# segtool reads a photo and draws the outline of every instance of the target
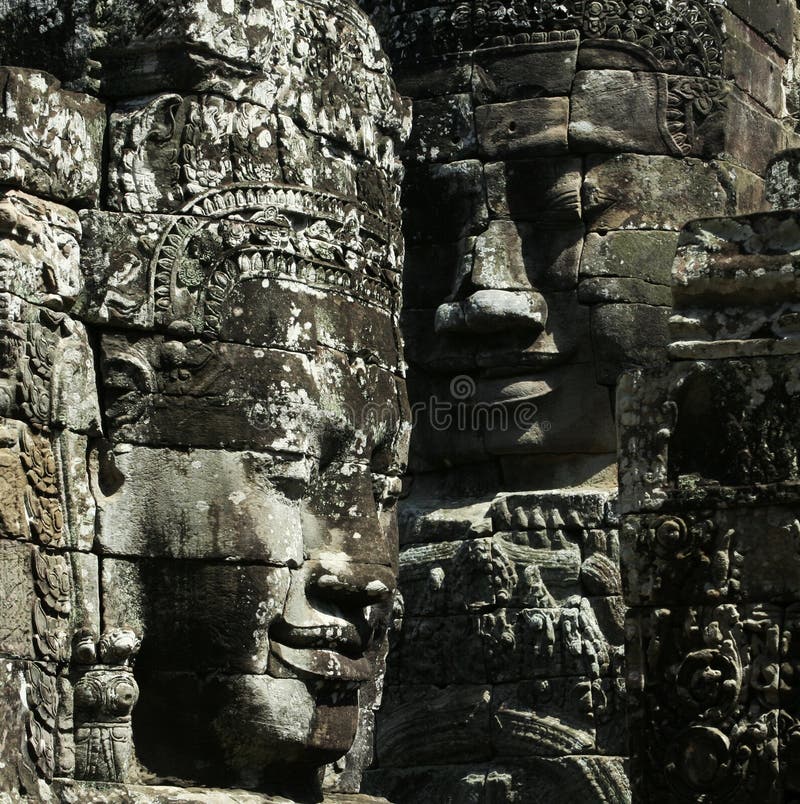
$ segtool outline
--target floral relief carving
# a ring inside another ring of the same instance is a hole
[[[457,4],[446,23],[465,37],[472,26],[478,47],[517,43],[538,34],[575,30],[589,43],[629,51],[645,61],[654,70],[691,76],[713,77],[722,75],[722,31],[719,12],[725,3],[694,0],[652,0],[648,2],[632,0],[536,0],[527,4],[516,0],[477,0],[474,9],[467,3]],[[447,42],[447,34],[440,22],[442,42]]]
[[[64,541],[64,522],[59,493],[56,462],[49,441],[43,436],[34,434],[24,429],[21,438],[20,460],[28,481],[25,496],[26,509],[32,534],[43,545],[54,547],[62,546]]]

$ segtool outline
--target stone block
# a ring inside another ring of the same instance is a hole
[[[631,793],[626,760],[622,757],[584,756],[563,756],[531,759],[516,766],[510,762],[495,764],[486,776],[486,801],[499,804],[509,804],[517,800],[524,800],[532,789],[542,801],[562,802],[599,800],[611,804],[631,804]]]
[[[471,370],[476,365],[475,358],[477,346],[469,337],[462,334],[438,333],[435,330],[436,309],[411,310],[407,309],[402,312],[401,327],[403,333],[405,358],[412,367],[412,404],[418,412],[417,416],[428,417],[430,393],[435,393],[435,389],[430,387],[432,379],[414,370],[418,368],[451,371]],[[437,390],[442,383],[435,383]]]
[[[569,488],[577,483],[597,488],[609,489],[616,486],[616,453],[594,454],[517,455],[501,457],[499,463],[502,478],[501,487],[510,491],[527,491],[533,489]]]
[[[83,285],[79,264],[81,228],[77,213],[67,207],[32,196],[16,190],[5,190],[0,195],[0,289],[20,297],[29,302],[59,309],[69,308]]]
[[[769,799],[778,782],[779,770],[776,760],[779,737],[777,699],[772,692],[778,681],[768,682],[757,692],[741,681],[764,668],[769,678],[783,658],[776,640],[783,614],[781,608],[769,605],[743,606],[726,605],[632,610],[627,628],[629,692],[633,692],[629,713],[631,736],[641,748],[635,753],[632,784],[651,801],[666,802],[674,799],[675,788],[691,791],[708,789],[711,784],[719,783],[716,774],[709,777],[697,774],[693,760],[702,745],[715,762],[730,763],[741,782],[734,785],[730,801],[745,802],[753,790]],[[751,748],[744,762],[744,751],[735,750],[744,740]],[[718,727],[709,725],[709,714]]]
[[[581,220],[580,190],[582,179],[582,164],[578,158],[540,158],[510,162],[493,162],[486,165],[486,185],[489,207],[495,216],[557,225],[574,224]]]
[[[556,96],[569,94],[574,78],[579,40],[575,37],[527,44],[515,44],[477,50],[475,54],[475,68],[473,80],[474,92],[479,100],[486,103],[537,97],[543,95]]]
[[[405,158],[410,161],[425,162],[453,161],[473,157],[477,148],[471,96],[467,94],[441,95],[435,98],[415,101],[413,108],[413,123],[411,135],[406,145]]]
[[[579,531],[600,526],[604,518],[604,508],[609,500],[609,492],[576,490],[566,490],[519,493],[504,493],[497,496],[492,503],[490,513],[495,530],[521,529],[526,530],[544,530],[562,527],[569,531]]]
[[[90,96],[61,89],[60,82],[49,73],[18,68],[3,68],[0,77],[4,115],[0,123],[0,182],[58,201],[93,206],[97,203],[101,178],[101,154],[106,121],[104,105]]]
[[[452,684],[479,684],[487,681],[483,652],[483,640],[480,631],[480,618],[476,615],[450,615],[443,617],[404,617],[401,632],[396,637],[390,649],[386,683],[402,687],[418,684],[431,684],[442,687]],[[452,649],[456,644],[459,650]]]
[[[800,574],[800,553],[796,544],[800,527],[795,507],[783,507],[771,506],[766,508],[740,509],[729,512],[720,512],[718,518],[722,520],[721,527],[728,526],[731,548],[731,588],[741,602],[756,602],[766,600],[780,600],[786,603],[796,603],[798,599],[798,578]]]
[[[475,123],[478,141],[482,155],[492,160],[536,156],[542,154],[563,154],[568,151],[567,136],[570,108],[570,100],[565,97],[552,98],[537,98],[479,106],[475,111]]]
[[[768,201],[774,209],[792,208],[800,206],[800,149],[790,149],[773,157],[768,167],[765,175],[766,195]]]
[[[580,263],[580,277],[623,277],[632,278],[659,285],[669,286],[671,279],[671,271],[679,236],[677,232],[639,230],[641,231],[615,231],[604,234],[590,232],[586,237]]]
[[[160,671],[212,669],[261,674],[266,670],[269,651],[268,627],[282,611],[289,584],[289,569],[268,566],[231,564],[207,564],[189,560],[185,561],[133,560],[104,558],[102,565],[102,592],[103,628],[128,627],[145,636],[139,658],[140,666]]]
[[[389,309],[400,283],[384,272],[387,252],[373,239],[377,225],[374,219],[364,221],[363,237],[378,249],[367,257],[361,246],[354,246],[358,253],[336,243],[326,221],[314,220],[316,204],[330,202],[330,214],[344,222],[346,205],[342,199],[295,192],[287,199],[279,190],[260,188],[239,201],[256,206],[271,199],[296,219],[296,231],[282,213],[280,225],[265,242],[264,227],[256,224],[215,220],[211,217],[84,213],[83,261],[87,289],[76,310],[86,321],[130,328],[154,328],[186,335],[194,333],[236,342],[314,352],[320,342],[347,351],[371,351],[379,364],[397,365],[397,344]],[[388,247],[385,228],[377,236]],[[357,295],[362,303],[353,303],[352,295]]]
[[[729,82],[713,79],[685,78],[650,72],[599,70],[578,72],[570,110],[570,148],[588,153],[610,151],[729,159],[761,175],[771,155],[793,144],[793,135],[773,116]]]
[[[340,433],[355,425],[360,441],[353,435],[341,454],[343,462],[357,462],[381,440],[388,438],[392,443],[403,428],[395,377],[377,366],[352,365],[344,356],[330,350],[320,352],[316,361],[297,353],[216,342],[182,341],[153,337],[104,335],[101,354],[109,437],[118,442],[157,446],[226,447],[231,449],[282,450],[319,455],[328,427]],[[375,407],[374,399],[385,400],[385,405]]]
[[[739,507],[713,512],[678,511],[626,517],[622,530],[625,561],[626,599],[630,605],[711,604],[734,600],[749,603],[765,600],[797,601],[796,586],[800,569],[800,558],[793,542],[800,527],[792,510],[784,507],[770,506],[756,509]]]
[[[507,413],[506,421],[486,429],[485,440],[487,453],[499,455],[541,453],[608,452],[613,449],[614,438],[610,409],[606,393],[581,366],[568,366],[543,372],[539,375],[518,376],[508,380],[486,380],[479,388],[476,398],[478,404],[488,404],[501,398]]]
[[[758,211],[764,208],[762,180],[753,173],[725,162],[704,163],[696,159],[678,159],[673,157],[627,154],[615,156],[587,158],[587,172],[582,192],[585,216],[589,231],[596,232],[618,229],[649,229],[678,230],[691,219]]]
[[[399,102],[384,73],[365,71],[363,67],[355,72],[365,83],[350,107],[340,96],[337,115],[320,110],[315,114],[298,98],[311,96],[295,73],[287,70],[284,79],[292,85],[279,89],[280,102],[274,97],[275,86],[254,77],[225,96],[210,92],[184,95],[165,91],[125,101],[116,107],[109,120],[109,207],[116,211],[176,213],[220,190],[235,191],[267,184],[292,184],[345,195],[362,202],[372,201],[371,192],[358,181],[359,168],[341,153],[340,143],[370,162],[372,181],[387,186],[393,179],[394,144],[382,131],[392,127],[385,118],[394,102]],[[370,119],[371,134],[357,134],[364,119]],[[343,96],[351,93],[341,81],[338,86]],[[383,107],[366,111],[363,106],[382,103]],[[393,202],[374,212],[386,212]],[[362,188],[368,194],[356,198]],[[395,111],[405,114],[400,106]]]
[[[706,602],[723,602],[736,594],[736,584],[731,584],[730,556],[732,547],[733,523],[725,513],[709,516],[690,511],[674,513],[667,511],[657,514],[624,516],[621,529],[626,603],[632,606],[643,605],[699,604]]]
[[[762,37],[752,28],[726,9],[721,12],[727,37],[723,51],[723,70],[725,76],[731,78],[739,88],[765,107],[773,116],[780,117],[784,114],[785,106],[784,89],[782,79],[787,66],[787,59],[772,46],[766,43]]]
[[[795,264],[800,246],[800,214],[790,211],[690,222],[681,234],[672,274],[676,308],[714,308],[718,316],[724,315],[725,308],[750,307],[768,313],[770,306],[781,306],[796,297],[799,277]],[[735,323],[731,322],[726,328],[731,336],[744,334],[735,332]],[[722,330],[721,319],[716,325]]]
[[[0,415],[28,422],[36,428],[64,427],[80,433],[96,433],[100,431],[96,389],[94,358],[85,326],[65,314],[32,305],[11,294],[0,292],[0,318],[4,332],[4,349],[0,365]]]
[[[89,486],[88,439],[85,435],[80,435],[67,430],[63,430],[54,435],[52,449],[57,467],[63,517],[63,527],[65,546],[82,551],[90,551],[94,545],[96,508],[95,499]]]
[[[89,489],[86,459],[87,439],[66,429],[51,437],[34,433],[20,422],[6,420],[2,423],[0,455],[0,488],[2,492],[2,512],[0,516],[0,536],[14,539],[33,540],[50,547],[64,547],[88,551],[93,545],[95,505]]]
[[[282,460],[265,454],[201,449],[177,450],[121,445],[108,453],[98,455],[97,499],[98,505],[98,545],[105,554],[188,559],[216,559],[258,561],[299,566],[303,559],[302,515],[298,498],[312,471],[306,459]]]
[[[775,119],[737,89],[730,93],[724,110],[714,122],[701,153],[705,158],[720,158],[730,160],[759,175],[763,175],[773,155],[790,148],[797,147],[800,141],[796,132],[781,119]],[[743,208],[740,213],[754,210]]]
[[[29,490],[29,483],[24,461],[31,457],[24,449],[21,436],[22,426],[16,422],[3,421],[0,435],[2,446],[0,450],[0,520],[0,537],[15,539],[30,539],[31,531],[28,519],[28,508],[33,489]],[[47,483],[49,496],[54,496],[55,490],[52,483]],[[32,478],[34,482],[39,479],[37,472]],[[44,465],[44,461],[38,462],[37,468]],[[52,475],[47,479],[55,479]]]
[[[0,628],[0,652],[11,657],[58,662],[68,661],[71,650],[70,639],[75,630],[86,627],[97,634],[99,626],[97,557],[82,553],[73,552],[59,553],[46,551],[33,545],[14,541],[0,541],[0,581],[6,605],[6,615]]]
[[[788,0],[729,0],[728,5],[729,9],[787,57],[792,57],[793,33],[797,13],[795,6]]]
[[[655,306],[650,304],[612,303],[598,305],[592,308],[591,317],[597,381],[605,385],[615,385],[621,372],[632,367],[661,365],[666,363],[669,338],[668,323],[670,308]]]
[[[432,61],[397,63],[393,65],[393,77],[398,91],[402,96],[419,99],[466,92],[470,89],[472,70],[471,58],[463,54],[456,54],[451,58],[443,57]]]
[[[487,229],[476,238],[471,276],[472,283],[478,288],[556,290],[568,290],[576,285],[583,230],[575,227],[549,230],[545,238],[537,225],[518,221],[492,220]]]
[[[65,804],[78,804],[78,802],[91,801],[95,804],[128,804],[132,801],[142,804],[219,804],[221,797],[230,797],[229,790],[217,788],[188,788],[157,784],[124,784],[124,793],[118,793],[114,787],[109,793],[109,784],[105,782],[96,782],[63,778],[56,778],[52,788]],[[385,797],[329,792],[320,800],[321,804],[389,804]],[[262,793],[236,789],[236,804],[271,804],[270,800],[275,798]],[[289,802],[287,798],[281,796],[284,802]],[[118,799],[122,795],[126,797],[122,800]]]
[[[591,153],[600,151],[635,152],[650,154],[673,153],[667,130],[668,82],[666,76],[657,73],[603,70],[577,72],[571,97],[569,129],[570,147],[579,152]]]
[[[622,511],[660,511],[670,497],[677,495],[693,508],[742,503],[763,505],[795,499],[794,487],[796,472],[790,456],[798,439],[791,412],[797,404],[793,365],[794,357],[769,357],[733,358],[726,360],[674,362],[662,371],[651,374],[648,388],[644,387],[642,377],[635,372],[625,376],[617,403],[620,436],[630,448],[620,459],[620,501]],[[778,437],[772,423],[772,388],[782,388],[781,409],[788,411]],[[681,414],[691,409],[691,416]]]
[[[465,542],[448,542],[405,548],[400,555],[400,582],[406,598],[406,611],[411,616],[421,616],[478,613],[508,606],[518,607],[547,605],[551,593],[560,600],[580,592],[579,577],[581,561],[579,545],[564,538],[514,532]]]
[[[450,686],[443,689],[426,685],[387,688],[380,716],[376,747],[378,760],[381,766],[400,767],[414,767],[437,764],[476,762],[490,758],[492,754],[491,742],[487,738],[491,728],[490,689],[483,686]]]
[[[490,503],[488,499],[481,502],[467,501],[460,505],[457,501],[439,500],[432,498],[417,499],[412,496],[401,501],[398,506],[401,544],[429,543],[471,538],[477,535],[488,535],[492,528],[492,522],[489,518]]]
[[[33,737],[29,729],[38,727],[25,703],[28,683],[25,672],[30,663],[4,658],[0,663],[0,729],[4,735],[3,752],[3,761],[0,765],[0,789],[22,794],[36,795],[39,789],[35,759],[31,754],[28,745],[29,737]],[[36,733],[44,737],[43,743],[49,741],[52,748],[52,733],[46,730]],[[15,801],[6,791],[9,801]]]
[[[624,277],[593,277],[582,280],[578,288],[578,300],[584,304],[628,303],[661,306],[669,306],[672,301],[672,293],[669,287],[659,284],[653,284],[636,278]]]
[[[403,187],[404,226],[410,243],[421,240],[434,240],[438,242],[453,242],[471,234],[476,234],[486,228],[488,216],[485,198],[483,167],[477,160],[465,160],[449,164],[420,167],[412,166],[408,169]]]
[[[405,768],[381,768],[369,770],[365,773],[362,785],[362,790],[389,796],[391,801],[400,804],[416,804],[421,800],[432,801],[447,801],[451,804],[483,804],[486,775],[486,767],[474,765],[433,765],[425,767]]]
[[[33,578],[32,557],[34,548],[30,545],[3,540],[0,544],[0,585],[3,595],[5,612],[0,629],[0,651],[6,656],[21,658],[39,658],[34,650],[33,612],[36,601]]]

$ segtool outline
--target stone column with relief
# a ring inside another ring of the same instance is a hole
[[[796,769],[798,753],[797,701],[800,515],[797,409],[800,405],[797,278],[800,219],[795,209],[740,217],[703,219],[683,228],[674,267],[669,366],[624,375],[619,392],[621,538],[625,595],[627,604],[626,651],[634,794],[643,801],[790,801],[800,793]],[[786,177],[796,172],[796,155],[777,160],[770,170],[769,196],[781,203],[797,203]]]

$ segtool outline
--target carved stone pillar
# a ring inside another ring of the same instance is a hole
[[[800,498],[798,494],[798,414],[800,410],[797,267],[800,221],[795,210],[734,218],[708,219],[689,224],[683,231],[673,271],[672,361],[667,369],[630,374],[621,381],[618,405],[621,444],[620,489],[624,588],[629,610],[626,635],[634,793],[639,801],[787,801],[799,793],[794,767],[797,757],[797,618],[800,583]]]

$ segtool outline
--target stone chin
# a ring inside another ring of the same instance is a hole
[[[236,779],[236,784],[246,788],[259,788],[281,780],[282,775],[293,772],[297,767],[319,767],[344,755],[353,744],[358,720],[358,695],[356,689],[342,690],[335,684],[324,686],[310,682],[264,675],[222,676],[215,680],[213,694],[216,705],[216,714],[211,724],[221,753],[221,759]]]

